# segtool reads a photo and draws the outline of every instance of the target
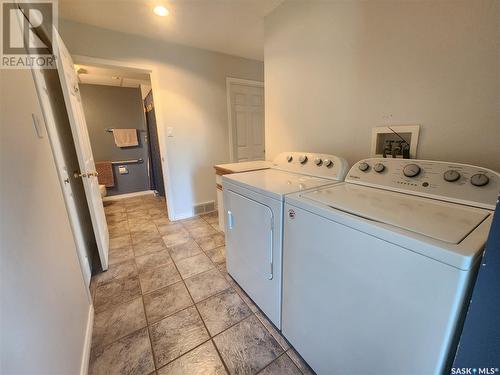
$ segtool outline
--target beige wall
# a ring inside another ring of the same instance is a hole
[[[335,153],[346,157],[351,164],[370,155],[371,127],[389,124],[422,124],[418,153],[419,158],[473,163],[500,171],[500,83],[499,36],[500,2],[494,0],[482,1],[287,1],[266,17],[265,60],[266,113],[266,151],[269,158],[286,149]]]
[[[213,164],[228,162],[229,154],[225,79],[229,77],[263,81],[263,63],[199,49],[161,42],[150,39],[97,28],[62,20],[59,24],[61,35],[71,53],[153,67],[158,74],[156,90],[153,81],[153,91],[156,107],[160,106],[162,117],[156,118],[160,128],[160,141],[166,145],[169,174],[169,191],[171,195],[175,218],[191,216],[193,205],[216,199],[215,181]],[[168,138],[163,130],[167,127],[174,127],[174,137]]]
[[[1,126],[0,149],[1,170],[0,187],[0,226],[0,374],[80,374],[82,362],[86,363],[85,346],[86,330],[91,306],[80,268],[75,245],[52,153],[30,70],[0,70],[0,120]],[[39,118],[43,138],[38,138],[33,127],[32,112]]]

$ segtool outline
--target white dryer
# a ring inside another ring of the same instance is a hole
[[[223,196],[226,215],[226,249],[227,271],[277,327],[281,328],[281,302],[282,280],[281,266],[282,258],[282,230],[284,195],[336,183],[344,180],[348,168],[346,160],[333,155],[290,152],[278,155],[270,169],[222,176]]]
[[[483,168],[455,163],[393,159],[366,159],[351,167],[344,183],[286,197],[283,260],[283,334],[318,374],[443,374],[455,349],[455,334],[460,330],[460,321],[488,234],[495,204],[500,188],[500,174]]]

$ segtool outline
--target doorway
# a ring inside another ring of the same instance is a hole
[[[265,160],[265,132],[264,109],[264,82],[246,80],[234,78],[227,78],[226,82],[227,94],[228,117],[229,145],[230,161],[235,162],[239,162],[257,160]]]
[[[152,190],[156,191],[159,196],[164,197],[165,193],[162,169],[157,124],[152,90],[150,90],[144,99],[144,104],[147,130],[149,139],[150,153],[149,152],[150,172],[150,185]]]
[[[147,72],[117,67],[86,64],[76,64],[75,68],[78,78],[84,111],[97,170],[99,183],[105,200],[123,198],[151,193],[165,197],[157,127],[153,101],[152,86]]]

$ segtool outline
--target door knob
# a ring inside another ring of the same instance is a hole
[[[79,171],[75,171],[73,175],[75,179],[80,178],[86,177],[88,176],[87,173],[80,173]]]

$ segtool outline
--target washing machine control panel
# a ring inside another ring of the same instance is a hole
[[[285,152],[280,154],[274,159],[272,168],[278,169],[290,172],[342,181],[343,181],[348,170],[348,165],[345,159],[334,155],[303,152]]]
[[[380,158],[363,159],[355,164],[347,174],[346,182],[376,187],[418,195],[436,198],[443,200],[487,208],[494,209],[500,190],[500,174],[494,171],[471,165],[435,161]]]

